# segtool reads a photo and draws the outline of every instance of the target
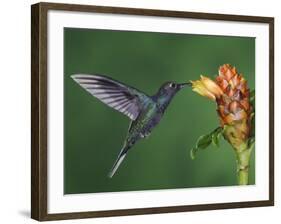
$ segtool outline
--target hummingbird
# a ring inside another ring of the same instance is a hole
[[[111,179],[129,151],[138,140],[148,137],[155,126],[159,123],[165,112],[169,104],[178,91],[184,87],[190,85],[190,83],[183,83],[179,84],[173,81],[165,82],[154,95],[150,96],[135,88],[115,80],[105,75],[95,74],[96,75],[86,74],[75,74],[70,76],[82,87],[92,95],[108,106],[122,113],[130,118],[131,122],[128,129],[127,136],[114,164],[108,175]]]

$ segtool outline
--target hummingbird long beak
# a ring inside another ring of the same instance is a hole
[[[191,86],[192,84],[189,82],[185,83],[183,83],[179,84],[179,88],[181,89],[187,86]]]

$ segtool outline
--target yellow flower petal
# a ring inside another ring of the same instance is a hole
[[[208,91],[212,93],[217,97],[221,96],[223,93],[223,92],[219,86],[212,80],[207,77],[206,77],[202,75],[201,76],[201,80],[204,85],[208,90]]]
[[[201,80],[197,80],[195,81],[191,81],[192,85],[192,90],[205,97],[207,97],[212,100],[215,100],[216,98],[216,96],[209,91],[204,85]]]

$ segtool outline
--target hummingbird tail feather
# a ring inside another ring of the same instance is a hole
[[[108,175],[109,178],[112,178],[115,173],[119,167],[126,156],[129,148],[130,147],[127,146],[123,147],[117,158],[117,159],[114,164],[111,170]]]

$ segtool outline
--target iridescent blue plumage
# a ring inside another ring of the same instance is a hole
[[[128,132],[125,142],[109,174],[109,178],[113,176],[127,154],[129,149],[140,139],[149,136],[154,127],[159,123],[165,111],[175,94],[182,88],[187,85],[187,83],[179,84],[172,82],[167,82],[163,84],[155,95],[149,96],[142,92],[136,89],[106,76],[102,75],[75,74],[71,76],[73,79],[95,97],[107,105],[129,117],[132,120]]]

